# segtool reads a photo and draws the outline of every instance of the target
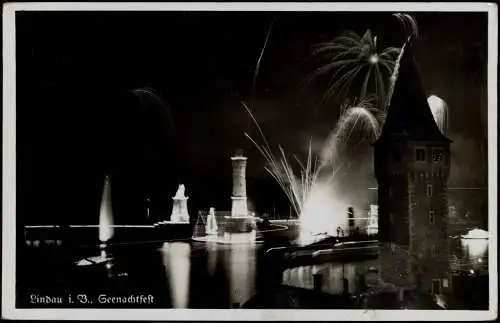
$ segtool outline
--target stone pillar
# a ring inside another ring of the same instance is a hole
[[[248,212],[246,190],[246,170],[247,158],[242,155],[242,152],[237,152],[235,156],[231,158],[232,162],[233,178],[233,190],[231,200],[232,198],[232,209],[231,216],[248,216]]]

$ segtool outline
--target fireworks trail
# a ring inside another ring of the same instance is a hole
[[[270,27],[267,34],[264,44],[259,57],[257,61],[256,66],[254,73],[254,75],[252,87],[252,94],[251,103],[252,107],[254,105],[255,97],[256,83],[258,75],[260,68],[260,64],[264,53],[272,30],[276,19],[276,16],[271,23]]]
[[[414,38],[415,39],[419,37],[419,33],[418,26],[414,17],[409,14],[403,13],[396,13],[392,15],[397,18],[401,25],[402,25],[405,38],[410,37]]]
[[[131,93],[135,95],[144,106],[148,102],[153,103],[151,104],[156,104],[161,107],[162,111],[166,114],[168,121],[169,125],[169,129],[173,131],[174,129],[174,122],[169,108],[165,102],[157,92],[156,90],[146,87],[138,88],[131,91]]]
[[[403,26],[404,34],[405,32],[404,38],[405,40],[400,51],[395,63],[395,66],[392,73],[390,77],[390,84],[388,94],[383,106],[384,112],[389,107],[396,82],[398,78],[400,63],[402,57],[405,51],[407,46],[411,43],[412,40],[418,38],[418,26],[415,19],[410,15],[401,13],[397,13],[393,14]]]
[[[391,76],[390,77],[390,83],[387,97],[385,103],[384,101],[383,111],[387,112],[387,110],[390,105],[394,90],[398,77],[399,74],[400,64],[401,59],[405,51],[408,42],[405,42],[402,47],[398,56],[396,60],[394,69]]]

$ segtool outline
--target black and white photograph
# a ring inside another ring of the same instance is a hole
[[[498,312],[497,267],[497,4],[482,3],[111,3],[9,3],[3,9],[3,164],[2,319],[303,320],[495,320]]]

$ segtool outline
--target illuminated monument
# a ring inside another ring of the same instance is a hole
[[[180,184],[177,191],[175,196],[173,198],[173,205],[171,217],[171,222],[182,223],[189,223],[190,219],[188,212],[187,203],[188,198],[185,194],[185,186],[182,184]]]
[[[238,150],[235,155],[236,156],[231,157],[232,164],[233,184],[233,190],[231,199],[232,201],[232,206],[231,215],[234,217],[244,217],[248,216],[247,200],[246,191],[246,170],[247,158],[243,156],[242,150]]]
[[[451,291],[451,275],[448,260],[448,233],[447,182],[450,170],[450,140],[441,132],[435,122],[426,98],[410,46],[412,40],[408,40],[399,59],[399,67],[392,94],[388,107],[386,120],[380,136],[374,145],[374,162],[375,172],[378,183],[378,235],[381,242],[380,256],[381,278],[385,281],[394,284],[401,289],[411,289],[421,294],[445,295]]]

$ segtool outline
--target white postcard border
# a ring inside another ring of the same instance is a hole
[[[3,151],[2,238],[2,318],[10,319],[93,320],[204,320],[208,319],[221,320],[288,320],[292,321],[303,320],[329,321],[334,320],[387,320],[396,321],[419,320],[452,320],[457,321],[480,320],[491,320],[497,318],[498,308],[497,233],[497,79],[498,41],[498,16],[497,5],[492,3],[442,3],[438,2],[406,3],[401,2],[367,3],[270,3],[215,3],[179,3],[52,3],[12,3],[4,4],[3,17]],[[396,310],[255,310],[238,309],[216,310],[182,309],[15,309],[16,232],[16,119],[15,12],[20,10],[41,11],[360,11],[417,12],[421,11],[466,12],[488,12],[488,154],[489,258],[489,295],[490,305],[488,311],[462,311]]]

